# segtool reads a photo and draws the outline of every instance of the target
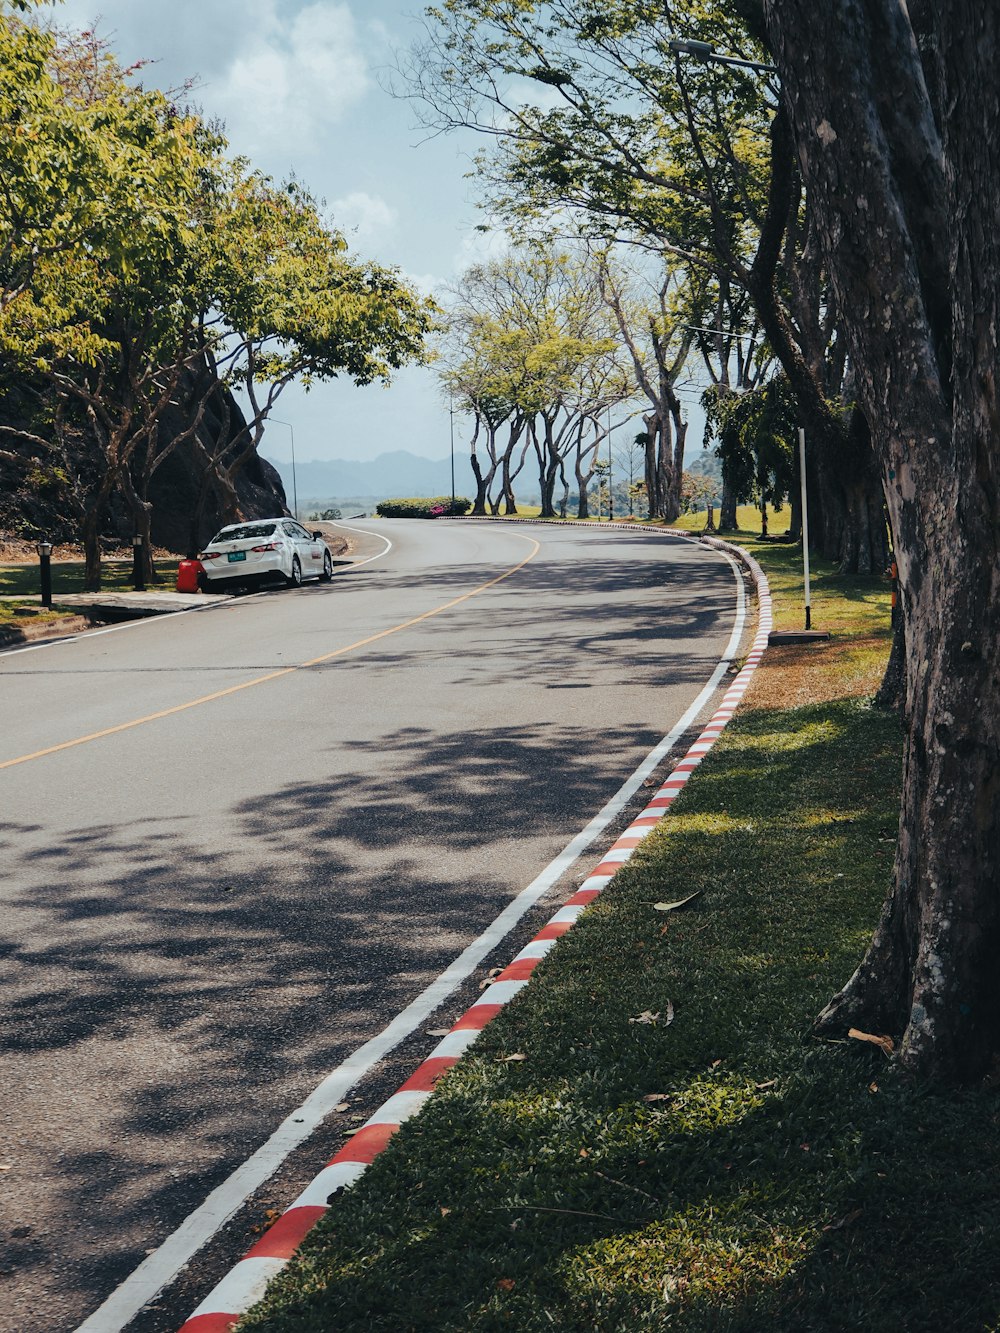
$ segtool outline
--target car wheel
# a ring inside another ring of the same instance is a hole
[[[293,556],[291,568],[291,574],[286,578],[287,586],[292,587],[299,587],[302,583],[302,573],[301,564],[298,556]]]
[[[323,561],[323,569],[320,578],[320,582],[331,582],[333,574],[332,558],[328,550],[324,552]]]

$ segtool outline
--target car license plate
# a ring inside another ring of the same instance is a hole
[[[228,561],[231,562],[246,561],[246,553],[243,551],[228,552]]]

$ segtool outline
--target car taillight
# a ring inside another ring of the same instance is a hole
[[[202,562],[208,561],[220,558],[221,553],[217,552],[203,552],[198,555],[197,559]]]
[[[279,543],[275,542],[257,545],[250,548],[253,552],[265,552],[279,549]]]

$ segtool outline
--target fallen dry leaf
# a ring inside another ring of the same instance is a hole
[[[872,1082],[869,1086],[868,1090],[871,1094],[875,1094],[879,1092],[879,1087],[876,1082]]]
[[[643,1096],[642,1101],[649,1103],[653,1103],[671,1099],[676,1094],[668,1093],[651,1093]]]
[[[640,1015],[630,1018],[629,1022],[635,1024],[656,1024],[660,1018],[660,1011],[654,1012],[647,1010]]]
[[[769,1081],[755,1084],[755,1090],[762,1091],[770,1089],[776,1086],[776,1080],[771,1080]]]
[[[894,1050],[894,1044],[891,1037],[866,1033],[852,1027],[848,1033],[848,1037],[875,1045],[888,1057],[892,1055]]]
[[[522,1053],[514,1053],[503,1058],[503,1062],[517,1062],[524,1061],[528,1058],[526,1054]]]
[[[653,904],[654,910],[663,912],[675,910],[683,906],[701,894],[701,890],[698,890],[693,893],[681,899],[668,902],[658,902]]]
[[[342,1102],[335,1107],[335,1111],[338,1113],[343,1113],[350,1109],[350,1102]]]
[[[513,1290],[515,1285],[515,1280],[510,1278],[500,1278],[497,1283],[497,1287],[502,1290],[507,1291]]]
[[[426,1035],[434,1037],[443,1037],[449,1035],[451,1029],[447,1028],[439,1028],[441,1029],[426,1030]]]
[[[586,1147],[582,1147],[579,1151],[579,1157],[585,1158],[589,1157],[589,1152]]]
[[[449,1208],[442,1206],[440,1208],[440,1213],[442,1217],[449,1215],[452,1210]]]

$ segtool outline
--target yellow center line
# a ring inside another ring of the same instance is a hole
[[[456,606],[513,576],[535,557],[541,548],[540,543],[531,538],[527,538],[534,548],[526,558],[500,575],[441,605],[401,623],[368,636],[351,644],[294,666],[288,667],[166,709],[21,756],[0,762],[0,769],[8,768],[110,736],[165,718],[332,660],[423,622]]]

